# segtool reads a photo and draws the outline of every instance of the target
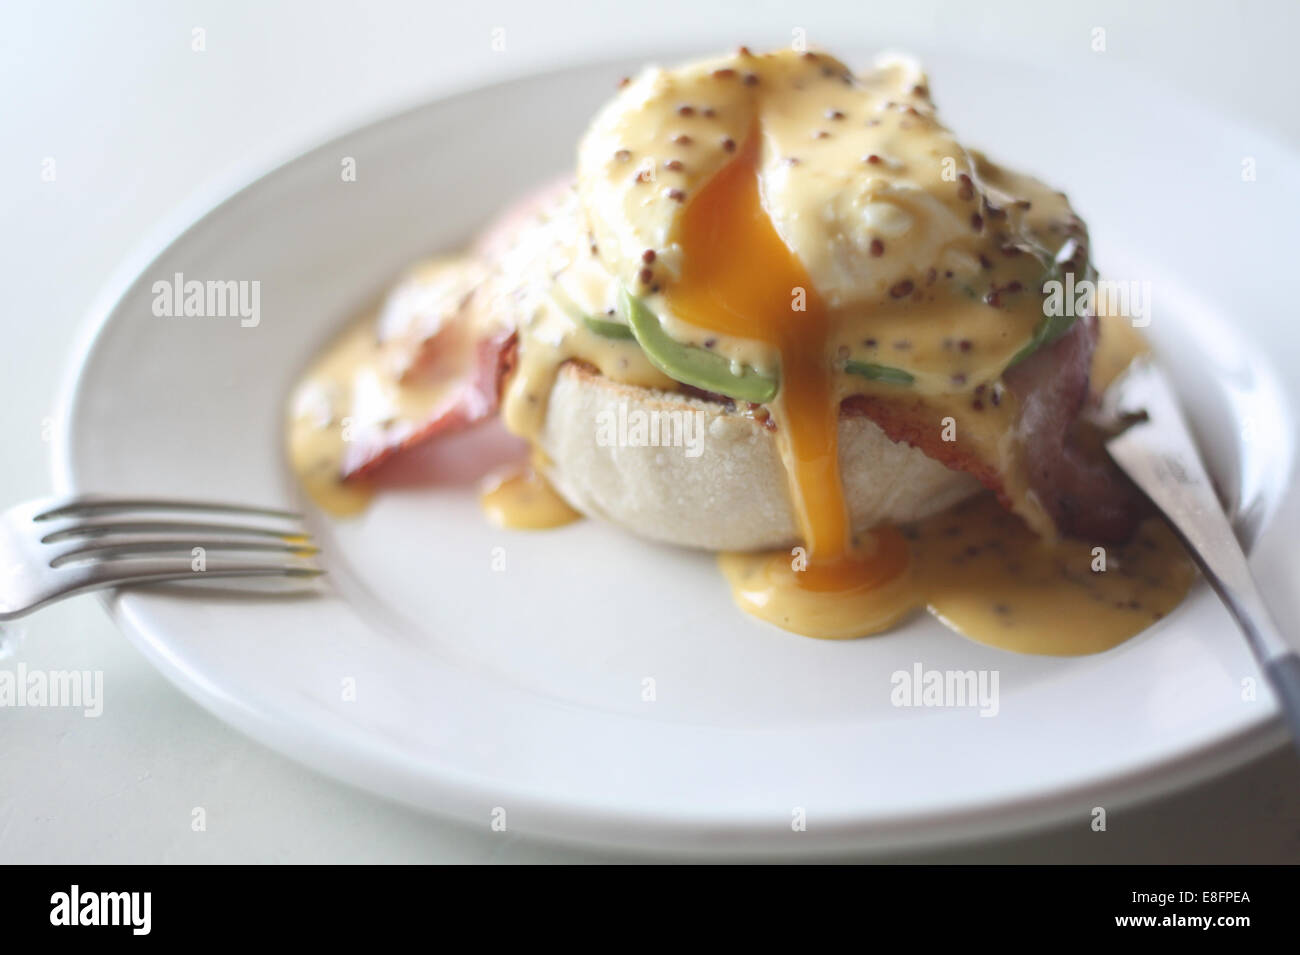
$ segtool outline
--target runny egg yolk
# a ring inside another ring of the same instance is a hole
[[[760,340],[775,347],[780,355],[780,390],[773,408],[796,517],[807,551],[807,567],[793,576],[800,588],[817,591],[856,591],[894,579],[907,568],[907,549],[892,528],[851,540],[850,520],[838,468],[838,412],[829,353],[830,323],[827,309],[800,261],[779,236],[764,206],[757,167],[762,138],[756,124],[735,159],[712,177],[684,211],[679,234],[683,265],[681,277],[667,289],[667,302],[674,315],[695,326],[731,336]]]

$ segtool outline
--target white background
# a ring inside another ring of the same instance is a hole
[[[216,182],[234,184],[345,128],[445,92],[581,60],[676,49],[787,44],[798,27],[817,45],[963,46],[1012,60],[1126,72],[1136,86],[1176,90],[1300,148],[1300,72],[1294,62],[1300,3],[1041,3],[810,2],[490,3],[6,2],[0,14],[0,264],[6,294],[0,360],[0,506],[47,493],[55,400],[76,332],[117,263],[184,199]],[[99,720],[60,709],[0,709],[0,862],[377,861],[577,861],[601,855],[431,819],[322,779],[238,736],[175,691],[128,645],[93,598],[79,598],[4,630],[1,667],[103,670],[107,700]],[[1108,833],[1092,833],[1086,826],[911,858],[951,860],[1300,861],[1300,768],[1289,749],[1236,773],[1145,807],[1112,814]],[[1080,115],[1080,148],[1105,149],[1104,118]],[[1095,27],[1106,29],[1105,54],[1090,49]],[[207,831],[191,830],[193,808],[206,810]],[[491,49],[493,29],[505,28],[505,51]],[[206,51],[191,49],[195,27],[205,29]],[[57,179],[42,180],[45,159],[54,158]]]

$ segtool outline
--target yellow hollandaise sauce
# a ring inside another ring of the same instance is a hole
[[[1179,542],[1161,519],[1148,518],[1126,546],[1101,548],[1079,540],[1046,541],[1031,532],[1019,518],[1003,509],[991,494],[981,494],[927,520],[889,532],[887,547],[895,550],[903,571],[885,582],[870,582],[830,598],[802,587],[799,554],[725,554],[718,559],[738,605],[756,617],[793,632],[826,639],[854,638],[880,632],[925,607],[952,629],[980,643],[1025,654],[1082,655],[1110,649],[1164,617],[1182,601],[1196,575]]]
[[[495,525],[508,529],[529,530],[548,529],[565,525],[581,518],[581,514],[570,506],[532,464],[519,466],[488,478],[480,494],[480,505],[487,516]]]
[[[858,586],[828,597],[801,586],[807,558],[798,548],[791,552],[719,555],[719,565],[740,607],[760,619],[799,634],[826,639],[851,639],[885,631],[918,610],[927,609],[952,629],[979,643],[1017,652],[1048,655],[1084,655],[1110,649],[1162,619],[1182,602],[1195,578],[1195,567],[1169,526],[1157,516],[1144,520],[1132,540],[1122,546],[1101,547],[1079,540],[1043,538],[1031,531],[1020,517],[1005,510],[991,493],[983,493],[921,522],[876,532],[902,571],[884,581],[861,580]],[[1149,348],[1125,316],[1105,316],[1092,366],[1092,382],[1102,391],[1139,355]]]
[[[312,502],[323,511],[337,517],[353,516],[364,512],[373,497],[373,491],[367,483],[342,481],[343,463],[350,431],[346,419],[357,383],[370,376],[377,382],[384,378],[371,372],[379,365],[379,353],[372,327],[373,315],[368,313],[363,320],[357,321],[316,361],[294,390],[290,403],[287,425],[289,462],[301,488]]]
[[[1125,546],[1102,548],[1085,541],[1066,539],[1050,542],[1032,534],[1020,519],[1004,510],[990,494],[983,494],[904,530],[911,545],[914,606],[926,606],[951,628],[978,642],[1021,653],[1068,655],[1096,653],[1111,648],[1163,618],[1184,599],[1196,573],[1177,538],[1161,518],[1147,518]]]

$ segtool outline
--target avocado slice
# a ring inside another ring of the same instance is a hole
[[[633,340],[635,336],[631,328],[626,324],[606,320],[583,314],[580,319],[586,327],[594,333],[605,338],[625,340]]]
[[[607,338],[619,340],[633,340],[635,336],[630,328],[626,324],[595,317],[583,311],[557,284],[553,284],[550,291],[552,300],[572,319],[581,323],[596,335]]]
[[[901,369],[872,363],[853,360],[847,360],[844,365],[844,371],[853,374],[872,380],[876,380],[897,385],[911,385],[915,380],[913,375]]]
[[[620,308],[642,349],[653,364],[670,377],[680,382],[735,399],[764,405],[775,398],[779,388],[778,378],[767,376],[748,366],[740,366],[739,371],[734,370],[732,362],[720,355],[700,347],[680,343],[665,332],[657,316],[640,300],[625,289],[620,289]]]

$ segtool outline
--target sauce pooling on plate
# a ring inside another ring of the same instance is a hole
[[[485,481],[480,496],[480,504],[488,518],[496,525],[504,528],[522,530],[534,530],[555,528],[576,521],[581,517],[546,480],[532,464],[518,466],[490,477]]]
[[[885,630],[917,609],[926,608],[951,628],[977,642],[1026,654],[1079,655],[1108,650],[1161,619],[1183,601],[1195,572],[1180,543],[1163,521],[1153,517],[1144,522],[1133,540],[1121,547],[1099,548],[1078,540],[1043,541],[987,494],[980,495],[936,516],[898,530],[904,571],[881,586],[866,587],[830,602],[800,587],[790,556],[730,554],[719,559],[737,602],[748,612],[785,629],[827,639],[852,638]]]

